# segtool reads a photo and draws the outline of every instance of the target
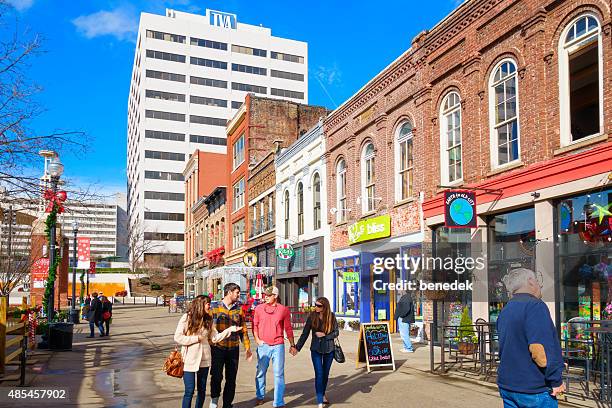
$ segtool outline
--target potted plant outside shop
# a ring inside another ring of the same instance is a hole
[[[354,331],[358,331],[360,328],[360,321],[358,320],[352,320],[348,322],[349,327]]]
[[[473,322],[469,314],[469,311],[467,307],[464,307],[461,316],[460,325],[457,330],[457,336],[456,340],[458,343],[458,350],[460,354],[466,355],[473,354],[475,350],[477,341],[477,337],[473,326]]]
[[[338,318],[337,320],[338,328],[339,330],[343,330],[345,327],[345,323],[346,323],[344,319],[342,319]]]

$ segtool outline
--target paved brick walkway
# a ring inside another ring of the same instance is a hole
[[[57,352],[39,369],[39,373],[29,379],[34,387],[68,388],[71,402],[60,406],[114,407],[144,406],[149,407],[179,407],[183,389],[182,380],[169,377],[161,370],[165,357],[173,346],[173,333],[180,315],[167,313],[167,308],[147,306],[116,306],[110,338],[87,339],[88,325],[80,324],[75,333],[74,350],[70,352]],[[394,372],[384,371],[369,373],[355,365],[356,333],[342,332],[341,339],[347,358],[346,364],[333,364],[328,393],[333,406],[362,407],[406,407],[439,408],[443,407],[464,408],[482,407],[493,408],[502,407],[496,388],[461,380],[427,374],[429,350],[423,345],[413,354],[399,354],[399,344],[394,343],[399,368]],[[306,348],[295,358],[287,353],[286,368],[286,403],[289,408],[315,406],[313,372],[309,353]],[[255,390],[254,379],[256,362],[240,361],[235,408],[254,407]],[[268,383],[273,384],[271,368],[268,375]],[[272,403],[268,402],[262,407],[272,407]],[[59,406],[55,402],[44,406]],[[269,391],[268,400],[273,397]]]

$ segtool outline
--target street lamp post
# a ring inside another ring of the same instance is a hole
[[[53,157],[48,164],[48,170],[50,177],[52,191],[54,195],[57,194],[59,180],[63,172],[64,168],[58,156]],[[54,265],[56,256],[56,224],[54,223],[50,227],[50,241],[49,245],[50,249],[49,254],[49,265]],[[50,294],[47,305],[48,317],[48,321],[52,321],[54,316],[54,284],[50,290]]]
[[[78,223],[75,219],[72,224],[73,230],[74,239],[73,246],[73,273],[72,296],[71,308],[70,312],[71,322],[75,324],[79,324],[79,311],[76,310],[76,282],[77,258],[77,241],[78,227]]]

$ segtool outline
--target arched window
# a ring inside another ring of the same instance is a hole
[[[513,60],[506,59],[501,61],[492,72],[490,80],[490,92],[489,92],[491,132],[491,159],[493,168],[505,165],[520,159],[520,134],[518,112],[519,111],[516,64]]]
[[[336,171],[337,176],[336,181],[337,211],[338,209],[336,218],[337,222],[342,222],[346,221],[347,217],[346,194],[347,188],[346,170],[347,172],[346,163],[344,159],[340,159],[337,164]]]
[[[396,138],[395,149],[396,184],[395,192],[397,202],[405,200],[412,196],[413,188],[413,125],[409,122],[404,122],[398,129]]]
[[[362,149],[361,164],[361,168],[362,210],[365,213],[370,212],[375,210],[375,152],[373,143],[369,143]]]
[[[560,119],[561,143],[565,145],[603,132],[603,66],[601,28],[599,22],[595,16],[588,14],[579,17],[571,22],[562,33],[559,48]]]
[[[290,226],[289,225],[290,207],[290,203],[289,192],[287,189],[284,194],[284,225],[285,239],[288,239],[289,237]]]
[[[313,229],[317,230],[321,228],[321,185],[319,173],[316,173],[313,178],[312,186],[313,196]]]
[[[453,183],[462,180],[462,157],[461,112],[460,95],[456,92],[450,92],[444,99],[440,108],[440,119],[441,145],[440,149],[441,155],[441,178],[442,184]]]
[[[220,246],[221,246],[225,247],[225,243],[224,239],[225,239],[224,235],[225,229],[225,225],[224,218],[221,218],[220,227]]]
[[[303,183],[299,181],[297,188],[297,196],[298,218],[298,235],[302,235],[304,232],[304,198]]]

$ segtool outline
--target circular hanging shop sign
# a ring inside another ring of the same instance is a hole
[[[276,249],[277,256],[281,259],[287,260],[292,258],[294,255],[294,250],[290,244],[286,243],[281,245]]]
[[[464,191],[446,191],[444,196],[445,212],[445,226],[452,228],[477,228],[476,198],[474,192]]]
[[[255,253],[251,252],[246,252],[243,257],[243,261],[244,265],[248,267],[252,267],[257,265],[257,257]]]

